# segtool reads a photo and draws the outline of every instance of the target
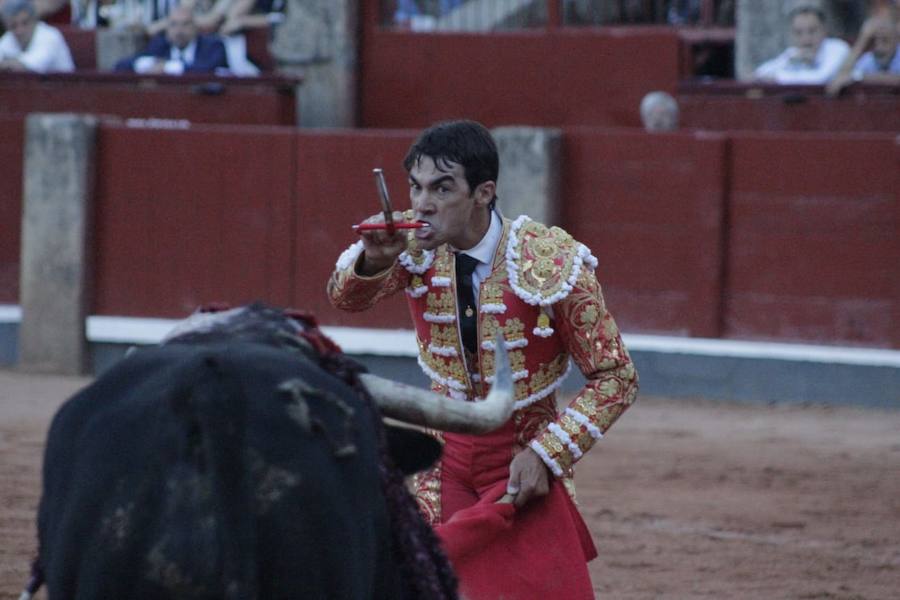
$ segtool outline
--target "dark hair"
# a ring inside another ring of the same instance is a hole
[[[499,170],[499,159],[496,144],[490,132],[481,124],[471,120],[456,120],[437,123],[422,132],[410,148],[402,164],[408,173],[423,156],[430,157],[435,163],[436,168],[442,171],[449,171],[451,162],[461,164],[471,195],[477,186],[486,181],[497,181]],[[492,208],[496,195],[490,204]]]

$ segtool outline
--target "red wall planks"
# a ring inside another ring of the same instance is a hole
[[[748,84],[724,82],[707,84],[685,84],[680,87],[678,98],[681,116],[681,125],[686,128],[725,131],[804,131],[839,132],[879,132],[892,133],[900,130],[900,99],[889,86],[857,86],[837,98],[825,97],[820,86],[787,86]]]
[[[401,163],[416,133],[409,131],[347,130],[330,132],[302,132],[298,134],[297,193],[298,217],[294,233],[296,241],[296,260],[292,304],[312,311],[327,324],[373,327],[411,327],[403,294],[381,302],[376,309],[360,313],[346,313],[332,308],[325,293],[325,287],[339,254],[359,237],[350,230],[350,226],[379,211],[379,202],[372,173],[373,167],[383,168],[394,208],[401,211],[410,207],[406,173]]]
[[[98,181],[96,198],[94,314],[181,317],[202,303],[221,301],[236,304],[258,299],[285,306],[290,296],[295,152],[296,139],[292,128],[274,129],[196,127],[186,130],[138,129],[104,123],[99,138],[97,163]]]
[[[900,347],[900,251],[898,189],[900,146],[890,135],[808,134],[743,134],[730,137],[703,133],[647,134],[643,131],[578,127],[564,130],[563,185],[563,226],[593,250],[600,262],[598,274],[613,312],[626,331]],[[238,303],[259,299],[313,311],[325,324],[376,327],[410,327],[402,293],[374,310],[353,314],[338,312],[329,306],[323,289],[339,253],[356,239],[349,227],[378,209],[371,168],[384,167],[396,209],[410,206],[401,161],[416,132],[196,126],[186,130],[138,129],[104,122],[98,139],[93,314],[180,317],[207,301]],[[21,181],[21,120],[0,118],[0,165],[8,182],[0,208],[4,234],[0,240],[0,271],[6,279],[0,302],[15,302]]]
[[[22,195],[24,118],[20,117],[0,117],[0,236],[0,304],[5,303],[16,304],[19,300],[19,267],[22,208],[21,200]]]
[[[0,73],[0,115],[36,112],[77,112],[135,118],[182,119],[196,123],[213,123],[255,125],[294,125],[296,121],[296,103],[293,85],[297,80],[269,75],[258,78],[226,78],[201,75],[169,76],[141,76],[119,73],[74,73],[36,74]]]
[[[739,134],[733,137],[733,177],[728,287],[729,292],[725,316],[728,336],[802,340],[900,346],[897,317],[900,270],[900,222],[898,218],[898,195],[900,176],[898,147],[892,137],[871,135],[846,136],[782,134]]]
[[[674,28],[648,28],[527,30],[511,32],[493,32],[489,35],[449,33],[422,35],[371,28],[366,31],[361,54],[364,58],[360,79],[360,123],[367,127],[421,127],[439,120],[464,116],[494,126],[507,124],[632,126],[640,124],[638,108],[642,96],[655,88],[675,92],[679,73],[679,40]]]
[[[77,70],[93,70],[97,69],[96,30],[90,29],[83,29],[75,25],[54,25],[62,34],[70,51]]]
[[[599,261],[598,276],[614,315],[625,330],[675,333],[709,337],[719,336],[722,286],[723,213],[726,199],[726,141],[723,136],[698,134],[648,134],[641,131],[575,128],[566,130],[564,145],[563,196],[564,223],[573,235],[592,249]]]

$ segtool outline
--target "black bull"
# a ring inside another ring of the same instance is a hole
[[[427,467],[440,453],[436,442],[420,434],[383,427],[376,408],[358,381],[353,363],[336,354],[326,358],[308,344],[292,344],[289,350],[265,336],[217,336],[213,333],[132,353],[63,405],[53,420],[47,440],[38,522],[39,557],[50,599],[103,598],[205,598],[264,599],[455,598],[456,582],[431,530],[424,524],[403,484],[402,473]]]

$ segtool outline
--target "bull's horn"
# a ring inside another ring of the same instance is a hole
[[[510,367],[502,336],[498,335],[495,345],[495,380],[487,397],[482,402],[469,402],[456,400],[425,390],[369,374],[361,374],[360,378],[384,415],[405,422],[443,431],[480,434],[497,429],[507,421],[512,413],[514,393]]]

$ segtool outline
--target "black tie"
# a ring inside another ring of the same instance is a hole
[[[468,352],[475,354],[477,345],[477,313],[473,290],[472,274],[480,261],[464,253],[457,253],[455,262],[458,306],[460,321],[460,330],[464,346]]]

